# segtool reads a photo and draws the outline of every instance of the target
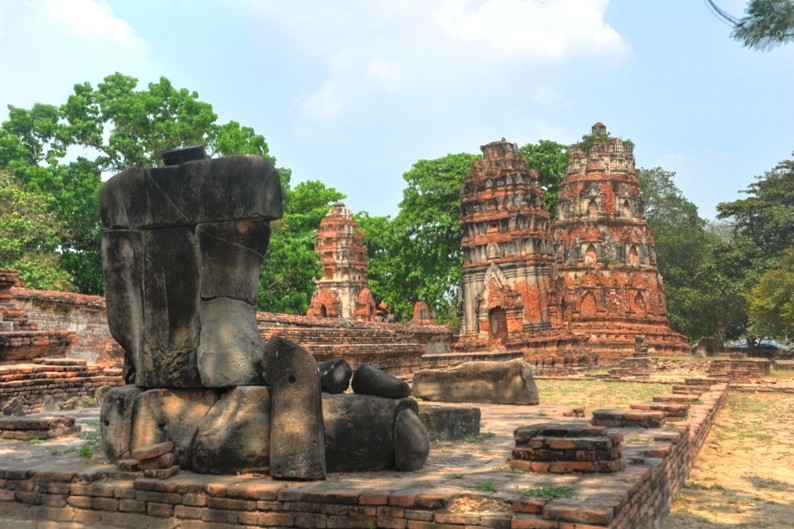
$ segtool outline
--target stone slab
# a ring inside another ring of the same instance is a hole
[[[413,380],[412,396],[432,401],[536,405],[540,400],[530,365],[519,359],[505,362],[486,361],[474,362],[467,362],[446,370],[423,370],[416,373]]]

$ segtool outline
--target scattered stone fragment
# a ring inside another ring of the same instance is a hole
[[[141,461],[155,458],[172,452],[174,446],[173,442],[168,441],[160,443],[143,446],[130,451],[132,458]]]
[[[162,469],[169,468],[174,465],[175,460],[173,452],[169,452],[152,458],[142,459],[138,461],[139,468],[144,470],[151,469]]]
[[[419,408],[419,417],[432,440],[451,440],[480,435],[481,412],[479,408],[473,407],[464,407],[430,406],[422,404]]]
[[[140,468],[138,465],[138,461],[134,459],[121,459],[116,461],[116,465],[117,469],[123,472],[136,472],[140,470]]]
[[[345,392],[349,387],[352,374],[352,369],[349,363],[343,359],[336,359],[317,363],[320,374],[320,382],[322,391],[331,394],[337,394]]]
[[[106,394],[100,410],[100,431],[105,453],[111,463],[115,462],[121,459],[131,459],[130,451],[133,419],[136,401],[143,390],[133,385],[127,385],[111,388]]]
[[[161,469],[150,469],[144,470],[144,477],[152,479],[166,479],[174,476],[179,473],[180,467],[175,465],[169,468]]]
[[[311,354],[297,344],[275,335],[266,344],[263,362],[263,371],[271,389],[270,472],[272,477],[286,479],[324,479],[326,475],[325,445],[319,374],[316,362]]]
[[[269,388],[261,386],[236,387],[225,393],[210,409],[199,425],[194,444],[194,455],[192,468],[195,472],[213,474],[232,474],[240,472],[265,472],[269,470],[270,462],[270,414],[271,402]]]
[[[12,397],[2,408],[2,414],[6,416],[21,416],[25,415],[25,400],[21,397]]]
[[[358,394],[375,396],[387,398],[398,399],[408,397],[411,393],[411,388],[407,383],[387,373],[374,368],[368,364],[363,363],[358,365],[352,380],[352,388],[354,392]]]
[[[394,399],[356,394],[323,394],[323,414],[325,425],[325,446],[328,472],[355,472],[384,470],[397,468],[395,456],[396,442],[404,443],[401,454],[401,463],[406,465],[405,470],[413,469],[413,460],[422,458],[422,452],[429,449],[429,442],[425,448],[426,434],[419,433],[419,427],[424,428],[419,421],[418,427],[409,417],[402,418],[399,437],[396,431],[397,418],[409,410],[415,415],[419,408],[412,398]]]
[[[398,470],[407,471],[417,470],[423,466],[429,454],[429,436],[416,411],[408,408],[400,411],[395,420],[394,433],[395,455],[395,466]]]
[[[537,405],[539,401],[538,391],[532,373],[532,367],[521,359],[504,362],[488,361],[467,362],[449,369],[425,370],[417,372],[414,376],[412,392],[413,396],[432,401],[449,402],[480,402],[484,403]]]

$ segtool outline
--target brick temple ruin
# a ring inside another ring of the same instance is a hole
[[[528,362],[579,366],[593,362],[614,363],[633,354],[636,335],[644,335],[650,347],[660,354],[682,354],[691,351],[686,338],[670,329],[661,277],[656,266],[654,242],[645,219],[644,204],[636,175],[632,144],[607,135],[605,126],[599,122],[592,128],[593,142],[589,151],[577,143],[570,147],[566,175],[560,187],[555,220],[550,219],[536,172],[525,168],[525,161],[517,146],[503,140],[482,146],[483,158],[474,162],[471,174],[464,181],[461,198],[462,249],[465,256],[459,308],[461,323],[459,338],[453,347],[459,351],[521,351]]]
[[[306,315],[312,317],[340,317],[350,320],[373,322],[375,318],[375,303],[366,278],[367,266],[363,236],[349,209],[341,202],[337,202],[321,221],[317,235],[315,251],[321,256],[323,275],[312,298]]]
[[[550,219],[536,172],[525,167],[525,162],[516,145],[502,140],[482,146],[483,159],[474,161],[471,173],[464,181],[461,197],[461,224],[463,235],[461,246],[465,257],[459,299],[459,316],[461,323],[458,340],[453,345],[455,350],[463,353],[483,350],[521,352],[526,360],[537,364],[588,365],[594,361],[586,347],[587,337],[575,335],[562,326],[555,304],[554,259],[554,244],[549,227]]]
[[[560,186],[555,219],[551,229],[556,246],[556,294],[561,319],[573,332],[590,334],[589,347],[604,362],[629,356],[634,352],[635,336],[642,335],[657,354],[669,355],[690,353],[687,338],[671,330],[668,318],[662,280],[657,267],[654,239],[647,225],[642,195],[636,175],[632,143],[609,137],[604,124],[596,123],[592,128],[593,142],[589,152],[580,143],[570,146],[566,175]]]

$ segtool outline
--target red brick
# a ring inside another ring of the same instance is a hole
[[[294,525],[295,514],[291,513],[259,513],[259,519],[258,524],[265,527],[276,526],[285,526],[289,527]]]
[[[141,513],[146,512],[146,503],[138,500],[130,499],[119,499],[118,511]]]
[[[159,516],[163,518],[168,518],[174,515],[174,506],[169,503],[156,503],[150,502],[146,504],[146,513],[150,516]]]
[[[294,520],[294,524],[296,527],[311,528],[326,528],[326,516],[321,514],[297,513]]]

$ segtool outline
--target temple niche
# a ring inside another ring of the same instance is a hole
[[[550,220],[536,172],[526,168],[524,159],[517,146],[502,139],[481,147],[483,159],[474,161],[471,174],[464,180],[461,196],[461,226],[463,234],[461,245],[465,257],[459,296],[460,333],[453,347],[459,352],[482,351],[524,351],[526,360],[533,362],[558,361],[565,365],[587,361],[584,345],[587,337],[576,337],[556,323],[559,319],[553,306],[554,293],[553,270],[555,258],[549,225]]]
[[[589,346],[602,362],[633,355],[636,335],[644,335],[648,345],[661,354],[677,354],[690,351],[686,337],[670,329],[662,280],[656,264],[654,238],[647,225],[642,194],[636,177],[632,143],[608,136],[604,124],[596,123],[592,128],[593,139],[589,153],[580,143],[570,146],[566,175],[560,186],[555,218],[551,228],[556,251],[555,293],[561,322],[576,333],[587,333],[590,337]]]
[[[370,322],[375,321],[376,310],[374,300],[366,278],[367,267],[366,258],[366,249],[363,242],[363,236],[349,209],[341,202],[337,202],[321,221],[314,250],[321,255],[323,275],[311,300],[306,316],[325,317],[342,317],[346,319]]]

